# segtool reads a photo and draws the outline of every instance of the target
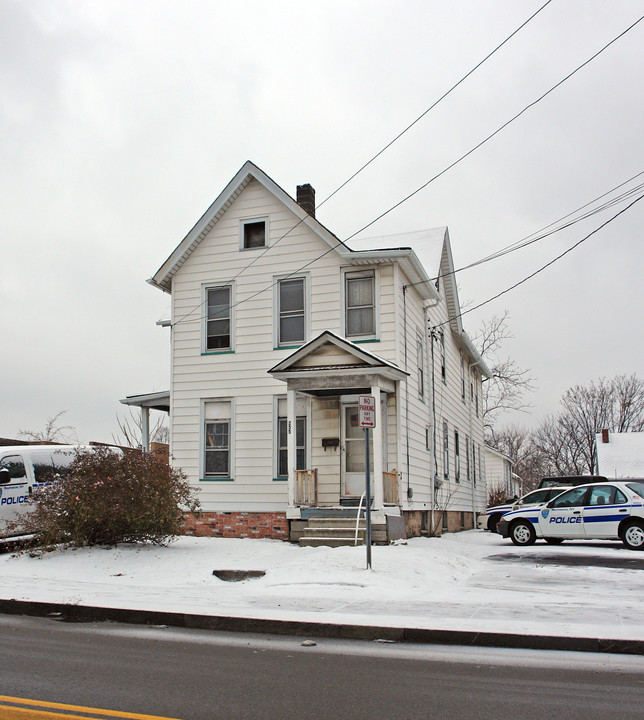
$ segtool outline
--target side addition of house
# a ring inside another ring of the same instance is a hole
[[[310,185],[299,186],[295,200],[251,162],[247,161],[149,282],[171,296],[171,387],[163,400],[171,411],[171,459],[199,489],[204,514],[191,525],[194,533],[248,537],[295,538],[304,521],[331,515],[355,515],[365,489],[365,433],[358,425],[358,397],[365,394],[376,398],[376,427],[369,435],[374,522],[400,530],[403,520],[408,536],[474,527],[475,512],[485,509],[486,495],[480,384],[490,373],[462,328],[447,227],[372,240],[370,249],[352,249],[315,219],[315,192]],[[145,407],[147,396],[135,396],[124,401]]]

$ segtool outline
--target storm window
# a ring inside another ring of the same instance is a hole
[[[443,423],[443,455],[444,475],[445,479],[449,479],[449,435],[448,424],[445,420]]]
[[[230,479],[231,473],[232,427],[231,422],[231,402],[205,402],[204,407],[204,452],[203,461],[204,473],[203,477],[207,479]]]
[[[305,340],[306,322],[305,279],[300,278],[279,280],[278,285],[278,333],[277,346],[302,344]]]
[[[353,273],[345,275],[345,333],[347,337],[353,337],[372,336],[376,334],[375,295],[375,277],[373,271],[365,273]]]
[[[232,348],[231,337],[231,286],[206,288],[206,327],[205,350],[228,350]]]

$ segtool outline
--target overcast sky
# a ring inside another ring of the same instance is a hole
[[[169,388],[169,331],[154,324],[169,315],[169,297],[146,283],[247,158],[253,161],[289,193],[310,181],[320,202],[448,89],[543,4],[544,0],[438,0],[220,3],[211,1],[0,0],[0,327],[2,334],[0,436],[14,437],[20,429],[42,429],[47,418],[62,410],[82,441],[112,439],[123,396]],[[644,20],[594,61],[472,155],[362,234],[374,236],[448,225],[456,267],[473,262],[536,231],[644,170],[642,147]],[[340,238],[348,237],[457,159],[644,15],[642,0],[554,0],[523,30],[373,164],[320,209],[317,217]],[[533,373],[537,387],[532,414],[507,419],[529,425],[556,409],[561,394],[572,385],[624,373],[644,376],[643,304],[644,200],[539,276],[463,319],[472,336],[483,320],[508,309],[513,337],[505,351]],[[621,209],[622,205],[525,249],[458,275],[461,303],[478,304],[543,265]]]

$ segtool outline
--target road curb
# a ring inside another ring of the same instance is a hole
[[[13,600],[0,600],[0,614],[48,617],[65,622],[81,622],[106,621],[143,625],[155,625],[234,632],[243,632],[363,640],[384,640],[405,643],[548,650],[644,655],[644,641],[615,639],[533,635],[506,633],[392,627],[372,625],[357,625],[289,620],[278,620],[111,608],[73,604],[53,603]]]

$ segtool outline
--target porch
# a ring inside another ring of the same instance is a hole
[[[399,442],[396,419],[399,408],[399,384],[408,374],[395,365],[330,332],[326,331],[269,370],[270,375],[287,383],[285,408],[286,464],[288,483],[287,517],[292,520],[303,518],[313,509],[331,511],[358,505],[365,490],[365,445],[368,437],[369,446],[372,510],[376,513],[399,513],[399,477],[395,469],[399,459]],[[304,397],[309,401],[311,426],[309,433],[311,442],[308,467],[298,466],[298,405]],[[375,398],[375,429],[365,432],[358,424],[358,399],[359,395],[369,395]]]

